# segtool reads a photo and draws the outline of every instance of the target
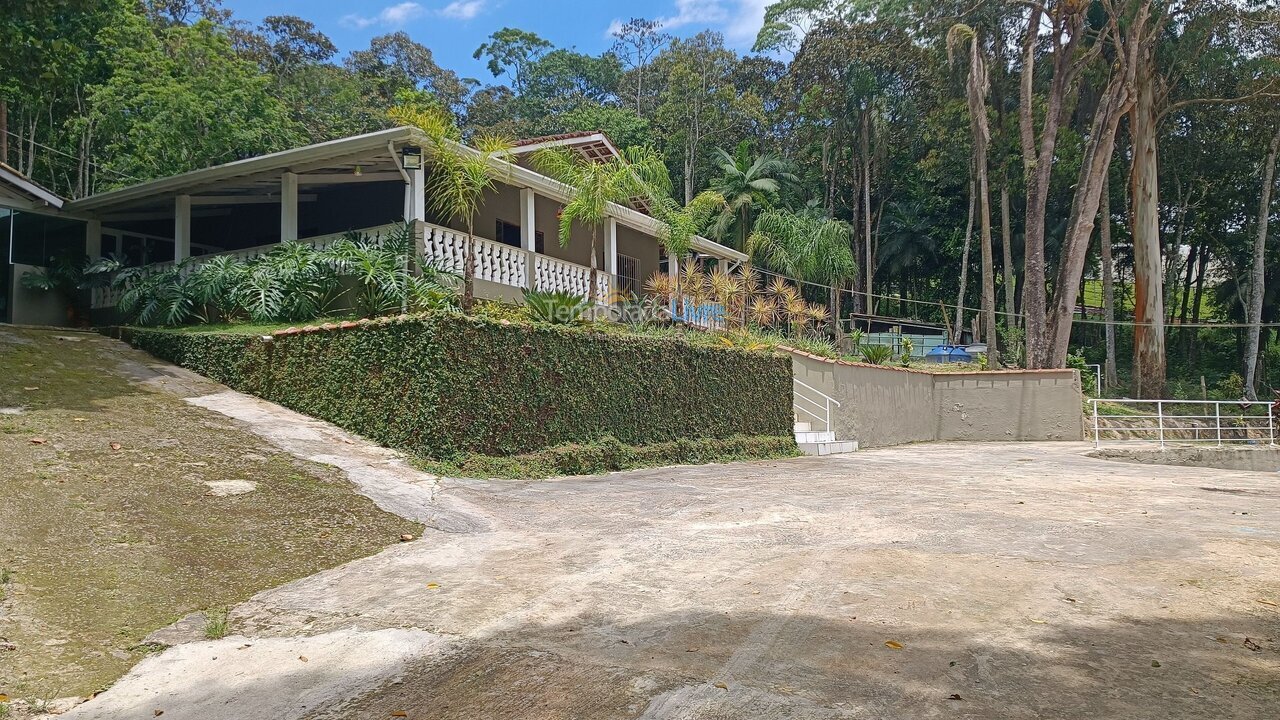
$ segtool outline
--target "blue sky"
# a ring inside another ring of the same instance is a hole
[[[404,29],[416,41],[432,49],[438,64],[487,83],[494,80],[482,63],[471,58],[475,50],[493,32],[505,26],[533,31],[560,47],[574,47],[582,52],[599,53],[612,45],[608,33],[612,23],[638,17],[661,20],[669,33],[684,37],[709,28],[725,33],[727,44],[741,51],[749,51],[769,0],[517,0],[387,0],[355,2],[348,0],[223,0],[237,18],[255,23],[266,15],[289,14],[307,18],[334,41],[342,53],[365,47],[372,36]]]

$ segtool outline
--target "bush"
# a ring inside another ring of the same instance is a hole
[[[278,335],[270,343],[252,335],[125,328],[121,335],[140,348],[219,381],[424,458],[453,461],[471,454],[512,456],[567,444],[599,443],[607,435],[630,447],[675,442],[671,450],[692,462],[704,451],[678,443],[743,436],[792,437],[792,378],[789,358],[762,352],[693,344],[679,339],[617,335],[582,327],[493,321],[450,313],[432,313],[411,318],[368,322],[350,329]]]
[[[860,354],[863,362],[874,365],[882,365],[889,361],[893,354],[893,349],[885,345],[867,345],[860,348]]]
[[[544,323],[568,325],[582,323],[584,315],[591,306],[585,297],[562,291],[538,291],[524,290],[523,295],[528,315],[533,319]]]
[[[400,225],[379,238],[351,232],[323,251],[301,242],[283,242],[261,256],[244,260],[226,254],[202,260],[188,259],[177,266],[129,268],[118,271],[112,283],[123,291],[118,310],[129,322],[150,326],[172,326],[191,323],[249,319],[255,323],[302,322],[323,316],[337,309],[354,310],[363,318],[406,310],[441,309],[455,304],[454,276],[421,257],[414,260],[415,244],[412,225]]]
[[[471,454],[451,463],[424,463],[421,467],[436,474],[486,478],[531,479],[565,475],[598,474],[622,470],[673,464],[698,464],[772,458],[789,457],[798,453],[790,437],[766,436],[737,436],[721,439],[680,440],[641,446],[628,446],[609,435],[592,443],[561,445],[536,452],[507,457]]]

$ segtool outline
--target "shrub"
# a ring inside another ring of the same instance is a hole
[[[175,267],[161,268],[152,267],[120,269],[112,284],[124,290],[118,308],[127,321],[138,324],[172,326],[198,321],[247,319],[255,323],[302,322],[326,315],[337,309],[351,309],[366,317],[396,312],[446,308],[455,304],[454,275],[421,257],[414,260],[415,242],[412,225],[404,224],[379,237],[350,233],[323,251],[301,242],[282,242],[263,255],[246,260],[224,255],[201,260],[187,260]]]
[[[625,445],[646,445],[739,435],[791,437],[792,429],[790,358],[761,352],[694,344],[672,337],[646,337],[612,334],[584,327],[498,322],[451,313],[431,313],[418,317],[364,324],[352,329],[275,336],[272,343],[244,334],[184,332],[127,328],[121,334],[136,346],[238,389],[255,394],[423,458],[450,460],[472,453],[500,456],[517,455],[560,445],[594,443],[609,434]]]
[[[523,294],[529,316],[533,319],[544,323],[568,325],[581,323],[590,305],[586,298],[563,291],[536,291],[524,290]]]
[[[884,345],[865,345],[860,348],[860,354],[863,362],[874,365],[883,365],[891,359],[893,352],[891,347]]]
[[[637,468],[674,464],[699,464],[786,457],[794,456],[798,452],[790,437],[770,436],[737,436],[721,439],[686,439],[640,446],[626,445],[612,436],[605,436],[592,443],[561,445],[535,452],[507,457],[471,453],[452,463],[424,463],[422,468],[437,474],[487,478],[532,479],[563,475],[597,474]]]

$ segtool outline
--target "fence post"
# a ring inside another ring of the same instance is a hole
[[[1221,415],[1220,411],[1221,403],[1217,401],[1214,401],[1215,411],[1215,422],[1217,437],[1217,443],[1220,448],[1222,445],[1222,436]]]
[[[1271,409],[1270,405],[1267,406],[1268,424],[1269,436],[1270,444],[1274,446],[1275,444],[1275,438],[1274,415]]]
[[[1094,433],[1095,449],[1100,448],[1099,429],[1098,404],[1097,400],[1090,400],[1093,407],[1093,429]]]
[[[1163,406],[1163,400],[1157,400],[1157,411],[1159,427],[1159,439],[1161,450],[1165,449],[1164,427]]]

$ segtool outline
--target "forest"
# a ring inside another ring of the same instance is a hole
[[[708,188],[727,200],[702,233],[748,253],[765,224],[832,229],[854,264],[816,261],[782,269],[840,317],[886,317],[973,328],[1005,365],[1061,368],[1071,356],[1103,365],[1110,393],[1138,397],[1258,397],[1280,386],[1280,263],[1276,263],[1274,189],[1280,140],[1280,10],[1254,0],[781,0],[769,6],[752,52],[738,53],[715,31],[677,38],[655,21],[636,17],[614,28],[612,47],[597,56],[554,45],[527,28],[500,27],[475,52],[490,75],[469,79],[437,63],[430,48],[431,25],[382,35],[344,56],[312,22],[297,16],[270,16],[255,24],[237,18],[216,0],[10,0],[0,32],[0,160],[64,196],[77,197],[157,177],[391,126],[388,110],[410,99],[452,111],[466,136],[526,137],[601,129],[621,148],[648,147],[666,162],[676,203],[691,203]]]

